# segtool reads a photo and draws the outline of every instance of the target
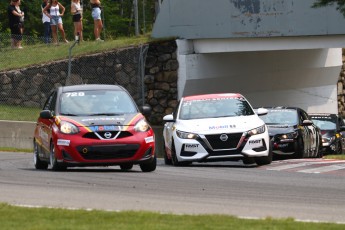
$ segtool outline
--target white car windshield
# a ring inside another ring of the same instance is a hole
[[[96,91],[87,91],[67,92],[62,94],[60,100],[60,114],[63,115],[77,116],[116,115],[121,114],[136,113],[137,109],[134,103],[126,92],[122,91],[116,91],[112,90],[106,91],[94,90]]]
[[[213,98],[207,99],[189,100],[183,101],[180,108],[179,119],[183,120],[196,119],[212,118],[223,117],[244,116],[253,115],[254,112],[248,102],[244,98],[232,97],[227,98]]]
[[[267,114],[263,116],[259,117],[268,125],[295,125],[299,122],[298,121],[297,111],[292,109],[269,109]]]

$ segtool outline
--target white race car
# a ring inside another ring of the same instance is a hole
[[[260,108],[255,112],[245,97],[240,94],[228,94],[208,94],[183,97],[180,101],[173,114],[166,115],[163,119],[165,122],[163,133],[165,149],[164,156],[165,164],[172,164],[175,166],[191,164],[193,162],[224,161],[241,160],[246,164],[250,164],[255,163],[259,165],[263,165],[270,164],[272,160],[272,147],[266,125],[258,116],[267,114],[267,109]]]

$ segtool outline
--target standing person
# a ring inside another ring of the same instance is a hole
[[[51,0],[51,2],[47,4],[47,5],[43,10],[44,14],[48,16],[50,18],[50,22],[52,33],[53,40],[54,44],[57,44],[58,42],[57,35],[57,30],[59,30],[61,34],[62,38],[65,43],[68,43],[68,41],[65,36],[65,32],[63,27],[62,18],[65,12],[65,8],[62,4],[57,1],[59,0]],[[48,10],[50,10],[49,14],[48,11]],[[61,8],[61,12],[60,14],[60,10]]]
[[[51,36],[51,32],[50,19],[43,11],[46,6],[47,6],[48,2],[48,0],[43,0],[43,2],[41,6],[42,14],[42,20],[44,27],[44,39],[46,44],[50,43]],[[50,11],[48,8],[47,12],[50,13]]]
[[[23,30],[24,12],[21,12],[19,5],[21,4],[21,0],[11,0],[10,4],[8,7],[9,26],[11,31],[11,47],[14,48],[22,49],[23,48],[21,45]]]
[[[82,21],[82,9],[80,4],[80,0],[72,0],[71,4],[71,8],[72,20],[74,24],[74,34],[75,36],[79,35],[79,41],[83,41],[83,36],[82,32],[83,28]]]
[[[105,40],[101,40],[100,37],[103,26],[103,24],[101,18],[101,4],[100,0],[90,0],[91,5],[92,9],[92,16],[94,20],[94,30],[95,40],[98,41],[103,41]]]

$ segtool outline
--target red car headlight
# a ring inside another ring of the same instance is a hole
[[[78,127],[71,123],[66,121],[61,121],[60,126],[60,132],[61,132],[65,134],[74,134],[79,133],[79,131]]]
[[[150,128],[149,124],[147,123],[145,119],[140,119],[142,120],[138,121],[134,127],[134,130],[138,132],[145,132],[149,130]]]

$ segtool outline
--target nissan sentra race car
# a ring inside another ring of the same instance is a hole
[[[165,151],[164,158],[166,164],[173,164],[174,166],[190,164],[194,162],[241,160],[246,164],[253,163],[260,165],[270,164],[272,160],[272,154],[270,141],[266,125],[258,116],[268,113],[266,109],[259,109],[256,114],[247,100],[240,94],[235,94],[226,93],[222,94],[211,94],[182,97],[173,114],[166,115],[163,119],[166,122],[164,126],[163,133]]]

